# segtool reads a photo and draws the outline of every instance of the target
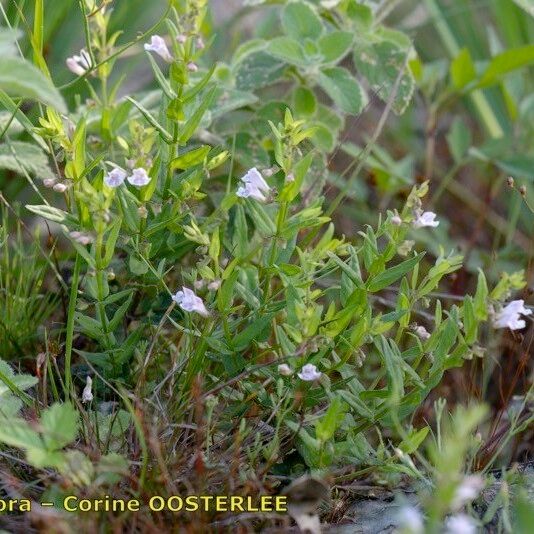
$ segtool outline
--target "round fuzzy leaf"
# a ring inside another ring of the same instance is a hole
[[[358,82],[350,73],[347,69],[339,67],[332,67],[334,68],[323,69],[320,74],[319,79],[319,84],[321,87],[341,110],[346,113],[356,115],[362,111],[367,102],[367,96],[363,89]]]
[[[288,63],[299,66],[306,66],[308,62],[301,45],[297,40],[287,37],[282,36],[274,39],[270,42],[267,50],[271,55]]]
[[[243,91],[255,90],[277,82],[282,75],[286,65],[279,59],[263,50],[258,50],[244,56],[234,68],[236,83],[236,88]]]
[[[293,96],[294,100],[294,110],[298,116],[312,116],[315,112],[317,108],[317,103],[316,98],[313,92],[309,88],[301,86],[296,89]]]
[[[315,39],[321,36],[324,30],[323,25],[320,18],[312,6],[306,2],[298,1],[289,3],[285,8],[282,14],[282,23],[285,33],[295,39],[301,40],[306,38]]]
[[[388,101],[400,71],[404,68],[394,100],[393,105],[393,111],[397,114],[402,114],[410,103],[415,87],[415,80],[409,68],[404,66],[406,61],[407,50],[390,41],[384,41],[359,48],[354,54],[354,62],[359,73],[367,79],[371,87],[383,101]]]
[[[325,63],[336,63],[340,61],[350,49],[353,41],[353,36],[350,32],[338,31],[334,31],[322,37],[319,41],[318,46]]]

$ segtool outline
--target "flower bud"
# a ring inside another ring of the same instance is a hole
[[[58,183],[53,186],[53,190],[59,193],[63,193],[69,188],[63,183]]]
[[[148,212],[145,206],[143,205],[142,205],[138,208],[138,212],[139,216],[143,219],[146,219],[148,215]]]
[[[187,40],[187,36],[184,34],[179,34],[177,37],[177,42],[181,44],[184,44]]]
[[[198,66],[192,61],[187,64],[187,69],[191,72],[197,72],[198,70]]]
[[[54,178],[43,179],[43,185],[48,188],[52,188],[56,183],[58,181]]]

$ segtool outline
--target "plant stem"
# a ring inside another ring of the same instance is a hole
[[[76,308],[77,296],[81,266],[81,256],[76,254],[72,280],[71,283],[67,321],[65,356],[65,396],[68,397],[72,384],[71,364],[74,326],[74,316]]]

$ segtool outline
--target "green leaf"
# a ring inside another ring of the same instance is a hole
[[[486,279],[484,274],[482,270],[479,270],[476,292],[475,293],[473,305],[474,305],[474,312],[476,317],[479,321],[483,321],[487,319],[488,312],[487,307],[488,289]]]
[[[487,87],[499,81],[505,75],[518,69],[534,64],[534,45],[527,45],[525,46],[509,49],[497,55],[492,59],[482,75],[479,82],[478,87]]]
[[[166,143],[172,142],[172,136],[157,120],[143,105],[127,95],[126,99],[132,103],[139,111],[151,126],[153,126],[160,134]]]
[[[323,58],[325,63],[337,63],[344,57],[351,47],[353,40],[353,34],[349,32],[339,31],[333,31],[321,37],[318,43],[319,50]]]
[[[207,145],[204,145],[200,147],[189,151],[173,159],[170,166],[174,169],[186,170],[190,168],[203,163],[207,155],[211,149],[211,147]]]
[[[471,144],[471,134],[469,129],[460,117],[456,117],[453,122],[449,131],[446,137],[449,149],[456,163],[460,162],[467,152]]]
[[[388,378],[388,388],[389,394],[388,396],[393,404],[397,404],[401,399],[404,392],[404,385],[402,360],[398,348],[393,340],[388,340],[382,335],[374,340],[375,345],[378,350],[380,357],[384,364]]]
[[[426,426],[417,431],[414,431],[401,442],[399,446],[400,450],[407,454],[413,454],[419,447],[422,444],[429,432],[430,428]]]
[[[70,226],[77,224],[77,221],[73,216],[66,212],[57,208],[51,206],[45,205],[26,205],[26,208],[33,213],[51,221],[56,222]]]
[[[278,37],[270,41],[267,50],[271,55],[288,63],[299,66],[305,66],[309,64],[301,45],[298,41],[289,37],[284,36]]]
[[[305,176],[309,169],[313,159],[313,153],[310,152],[294,166],[293,172],[294,176],[294,181],[287,184],[283,189],[280,195],[280,199],[284,201],[291,202],[299,193]]]
[[[534,17],[534,0],[513,0],[513,2],[533,17]]]
[[[370,292],[377,292],[389,286],[410,271],[417,265],[424,255],[423,253],[415,256],[393,267],[386,270],[372,278],[367,283],[367,287]]]
[[[532,532],[532,528],[534,524],[534,504],[531,497],[530,498],[524,489],[520,489],[515,500],[514,513],[513,515],[514,519],[514,525],[513,532],[516,534],[529,534]],[[533,5],[532,10],[534,16],[534,7]]]
[[[297,116],[310,116],[314,114],[317,108],[317,101],[315,95],[312,90],[308,88],[303,86],[299,86],[293,93],[293,108]]]
[[[367,102],[367,95],[357,81],[350,73],[347,69],[340,67],[332,67],[334,68],[323,69],[319,75],[319,84],[321,87],[335,103],[339,109],[348,114],[358,115],[363,109]]]
[[[237,64],[234,68],[236,83],[236,88],[245,91],[258,89],[275,83],[281,78],[286,66],[284,62],[262,49],[249,53],[242,59]]]
[[[475,79],[476,75],[475,67],[468,49],[464,47],[457,56],[453,60],[451,63],[450,70],[452,82],[456,89],[461,89]]]
[[[11,446],[22,448],[26,450],[42,448],[42,442],[38,433],[30,427],[28,423],[22,419],[18,418],[13,418],[8,420],[3,420],[0,425],[0,442],[4,443]]]
[[[0,64],[0,89],[13,96],[38,100],[39,101],[50,106],[63,113],[67,113],[67,108],[61,95],[51,82],[44,74],[31,64],[19,58],[2,57]]]
[[[308,2],[296,1],[287,4],[282,13],[282,25],[286,34],[298,40],[309,38],[314,40],[321,36],[324,30],[323,25],[320,18],[313,7]]]
[[[316,437],[318,439],[324,443],[333,437],[336,430],[342,424],[346,407],[345,403],[341,399],[341,398],[337,396],[332,399],[326,413],[315,423]]]
[[[183,127],[179,139],[180,144],[185,144],[193,136],[205,113],[211,104],[218,86],[214,85],[207,93],[200,104],[195,110]]]
[[[41,179],[53,179],[55,176],[49,165],[48,157],[43,150],[39,147],[30,143],[18,141],[12,141],[8,144],[6,143],[0,144],[0,169],[8,169],[22,175],[26,172],[35,176]]]
[[[354,61],[359,73],[367,79],[372,89],[384,102],[388,102],[391,96],[397,80],[400,74],[400,79],[394,99],[392,109],[398,115],[403,114],[411,101],[415,88],[415,81],[412,73],[406,63],[406,58],[409,53],[408,49],[401,47],[396,43],[385,40],[380,42],[359,47],[354,54]]]
[[[254,321],[235,337],[233,344],[236,351],[243,351],[248,347],[253,340],[260,341],[262,340],[262,334],[269,325],[274,315],[273,313],[270,313],[258,318]]]
[[[41,424],[43,435],[43,439],[47,449],[50,451],[61,449],[75,440],[78,432],[78,411],[69,403],[55,403],[44,411],[41,418]]]
[[[463,320],[465,336],[465,342],[470,345],[474,343],[477,340],[478,324],[475,317],[473,301],[472,297],[468,295],[464,298],[463,311]]]

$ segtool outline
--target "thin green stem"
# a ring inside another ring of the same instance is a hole
[[[65,351],[65,396],[68,397],[72,384],[71,362],[72,358],[72,352],[74,328],[74,317],[76,308],[78,287],[81,268],[81,256],[77,253],[76,255],[71,285],[69,299],[69,303],[67,319],[66,344]]]

